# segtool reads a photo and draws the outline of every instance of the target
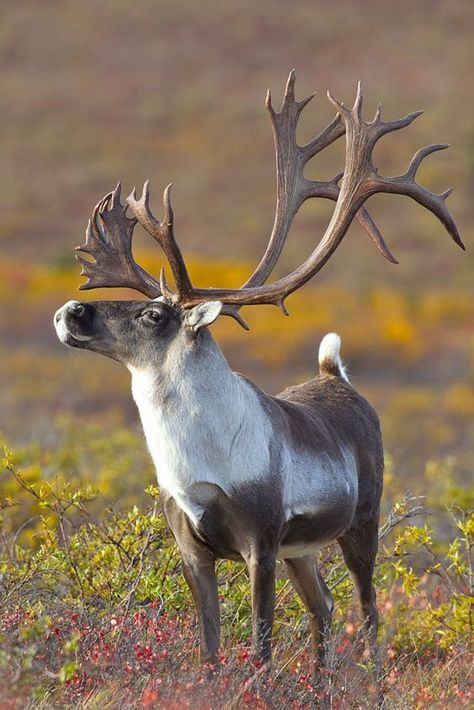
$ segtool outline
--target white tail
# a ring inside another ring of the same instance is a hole
[[[325,335],[320,344],[318,357],[320,372],[322,374],[328,374],[343,377],[348,383],[349,380],[346,369],[340,357],[340,352],[341,340],[339,335],[335,333],[329,333]]]

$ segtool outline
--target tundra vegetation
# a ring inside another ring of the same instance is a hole
[[[78,420],[58,420],[48,447],[34,442],[4,454],[2,474],[0,568],[2,577],[0,625],[2,681],[0,695],[2,707],[167,707],[307,707],[317,696],[312,684],[308,629],[304,611],[285,576],[277,579],[275,671],[271,677],[262,673],[250,650],[251,616],[248,583],[243,564],[223,562],[218,566],[219,590],[223,615],[224,645],[216,668],[201,668],[197,662],[197,627],[188,589],[180,573],[179,557],[159,509],[159,497],[139,434],[127,427],[110,429],[105,422],[83,422],[78,435]],[[473,505],[465,488],[457,484],[454,460],[428,461],[421,482],[427,497],[401,494],[396,469],[389,463],[376,578],[380,611],[386,707],[468,707],[472,702],[469,661],[472,627],[474,516],[465,512]],[[371,661],[361,651],[350,579],[336,548],[329,548],[322,558],[322,570],[336,599],[334,631],[330,646],[327,673],[333,707],[371,707],[373,695]]]

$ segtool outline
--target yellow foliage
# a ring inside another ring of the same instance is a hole
[[[456,383],[447,390],[444,396],[444,405],[449,413],[453,415],[468,417],[474,417],[474,396],[472,388],[463,383]]]

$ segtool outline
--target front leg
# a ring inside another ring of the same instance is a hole
[[[273,551],[259,552],[253,549],[245,560],[249,571],[252,603],[252,621],[253,643],[254,652],[263,663],[271,663],[271,646],[275,598],[275,572],[276,558]]]
[[[219,651],[220,635],[220,617],[217,581],[215,570],[215,561],[211,552],[196,536],[190,520],[171,497],[166,497],[164,501],[164,512],[181,554],[183,574],[190,588],[198,616],[200,629],[200,655],[202,662],[215,662]]]
[[[202,662],[216,662],[219,649],[220,635],[220,618],[217,581],[215,570],[215,563],[207,549],[203,548],[191,550],[180,548],[182,559],[182,568],[184,576],[190,588],[198,615],[200,630],[200,657]]]

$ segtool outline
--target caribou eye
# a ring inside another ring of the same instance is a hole
[[[161,311],[155,310],[148,310],[150,311],[145,311],[141,316],[148,320],[156,323],[160,322],[164,320],[164,315]]]

